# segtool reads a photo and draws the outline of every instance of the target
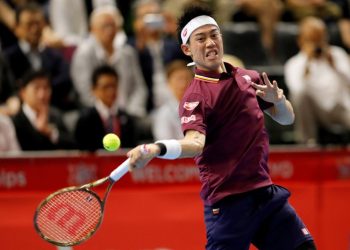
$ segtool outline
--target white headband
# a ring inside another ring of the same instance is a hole
[[[206,15],[202,15],[192,19],[191,21],[186,24],[186,25],[182,30],[181,35],[182,43],[185,44],[186,44],[191,34],[198,28],[205,25],[211,24],[217,26],[219,29],[219,27],[216,21],[211,17]]]

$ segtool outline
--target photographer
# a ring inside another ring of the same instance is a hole
[[[298,40],[300,51],[298,54],[288,60],[285,66],[285,73],[286,83],[289,89],[296,115],[295,129],[297,137],[297,141],[301,143],[314,144],[318,142],[317,134],[319,126],[336,133],[342,130],[350,130],[350,63],[348,55],[342,48],[335,46],[331,46],[328,41],[328,36],[326,26],[322,20],[314,17],[307,17],[300,23]]]

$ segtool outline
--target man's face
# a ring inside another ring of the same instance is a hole
[[[41,12],[23,11],[20,16],[18,23],[16,27],[16,34],[19,38],[24,40],[28,42],[31,46],[35,48],[39,45],[45,23],[44,17],[42,13]]]
[[[97,39],[103,44],[105,45],[109,45],[113,44],[113,41],[115,36],[118,31],[118,25],[117,27],[116,17],[110,14],[101,14],[96,20],[92,27],[92,30]]]
[[[96,98],[100,100],[108,107],[112,107],[115,101],[116,101],[117,93],[118,80],[114,75],[110,75],[106,74],[105,75],[101,75],[98,79],[96,84],[93,90],[93,92]]]
[[[28,84],[20,91],[21,99],[33,109],[37,111],[42,110],[40,109],[50,105],[51,93],[51,88],[49,80],[45,77],[41,77],[43,78],[38,78],[34,79]]]
[[[222,72],[221,68],[223,55],[223,43],[221,34],[218,28],[214,25],[205,25],[195,30],[191,35],[189,40],[189,44],[181,45],[182,50],[186,55],[191,56],[196,65],[198,69],[209,71]]]

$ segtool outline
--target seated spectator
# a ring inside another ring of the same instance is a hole
[[[64,110],[74,107],[75,101],[72,97],[72,86],[69,75],[69,66],[64,60],[61,54],[53,49],[41,46],[40,42],[42,35],[42,31],[45,24],[45,17],[40,5],[34,3],[30,3],[21,7],[16,13],[15,33],[18,39],[18,42],[4,51],[5,58],[8,62],[16,81],[19,81],[29,70],[39,70],[43,69],[48,72],[49,72],[52,78],[52,104],[57,107]]]
[[[8,116],[0,114],[0,154],[3,152],[16,152],[20,151],[20,147],[17,138],[14,126],[11,120]]]
[[[128,42],[137,50],[138,56],[141,66],[142,71],[148,90],[147,111],[150,112],[160,104],[165,91],[167,90],[166,85],[166,79],[164,66],[174,60],[179,59],[188,60],[189,58],[183,54],[175,38],[166,36],[165,31],[165,18],[160,5],[157,0],[139,0],[135,2],[133,10],[134,16],[133,26],[134,28],[134,36]]]
[[[288,60],[285,66],[285,80],[290,93],[296,115],[296,133],[298,142],[313,144],[318,141],[317,134],[317,130],[320,125],[330,130],[336,126],[340,126],[348,130],[350,129],[350,63],[348,55],[342,48],[328,45],[326,26],[322,20],[314,17],[308,17],[301,21],[298,41],[300,49],[299,53]]]
[[[121,138],[121,147],[133,147],[137,144],[134,118],[129,115],[124,111],[116,107],[115,103],[117,99],[119,81],[119,77],[115,70],[112,67],[103,65],[96,68],[92,75],[92,92],[95,98],[95,102],[93,107],[87,108],[81,111],[75,129],[75,137],[78,143],[80,149],[85,150],[94,151],[98,149],[103,149],[102,139],[106,133],[115,133]]]
[[[105,64],[112,66],[117,71],[119,76],[118,107],[125,109],[129,113],[138,116],[142,116],[146,115],[145,106],[147,95],[146,88],[139,65],[139,62],[135,51],[130,45],[117,43],[115,42],[123,22],[118,10],[114,7],[108,6],[104,6],[94,10],[90,18],[91,33],[89,37],[78,46],[73,56],[71,68],[72,79],[80,98],[81,103],[85,106],[90,106],[94,105],[94,97],[91,92],[90,82],[91,72],[98,66]]]
[[[30,151],[41,150],[70,149],[75,147],[74,141],[63,123],[61,113],[56,109],[50,106],[50,102],[52,89],[49,77],[47,73],[43,71],[32,71],[23,77],[22,83],[20,87],[19,94],[22,104],[20,111],[12,118],[15,127],[18,140],[23,151],[24,150],[32,150]]]
[[[168,86],[170,90],[171,94],[165,103],[155,110],[153,117],[153,124],[152,129],[155,140],[168,139],[179,139],[183,138],[183,133],[181,129],[181,125],[180,120],[178,113],[178,109],[179,103],[187,87],[191,81],[193,77],[193,71],[187,65],[186,61],[177,60],[170,63],[167,67],[167,78]]]

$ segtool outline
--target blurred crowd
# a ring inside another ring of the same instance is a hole
[[[293,25],[298,29],[294,39],[297,49],[283,61],[272,63],[284,68],[279,76],[279,82],[293,102],[296,114],[296,123],[289,131],[292,136],[271,142],[316,145],[324,142],[325,135],[333,135],[338,138],[346,138],[350,130],[350,19],[350,8],[348,0],[164,0],[35,0],[0,0],[0,152],[66,149],[76,149],[94,151],[102,148],[102,137],[107,133],[116,133],[121,139],[122,147],[132,147],[140,143],[161,139],[182,138],[182,134],[177,111],[178,103],[193,76],[193,69],[186,65],[192,61],[181,52],[177,36],[176,25],[177,17],[187,5],[194,4],[206,5],[215,10],[220,25],[253,24],[257,27],[258,39],[265,54],[274,59],[279,52],[278,48],[284,45],[276,39],[276,30],[282,22]],[[225,60],[238,67],[250,66],[250,61],[233,53],[226,53]],[[273,76],[275,67],[265,67],[267,73]],[[250,40],[245,47],[255,46],[256,41]],[[337,138],[332,143],[341,143]],[[231,34],[222,32],[224,36]]]

